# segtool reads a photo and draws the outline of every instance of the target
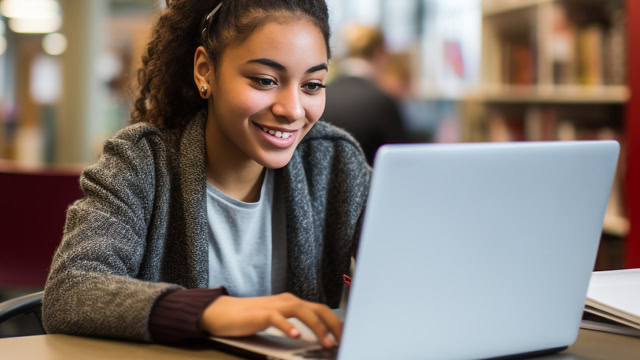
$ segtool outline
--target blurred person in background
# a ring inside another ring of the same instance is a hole
[[[378,80],[377,83],[385,93],[389,94],[392,97],[399,103],[410,100],[412,96],[412,81],[411,58],[409,53],[395,53],[390,55],[384,70]]]
[[[383,34],[379,29],[361,25],[353,25],[346,28],[345,37],[348,49],[348,57],[338,64],[339,76],[327,87],[327,103],[323,119],[351,133],[361,145],[369,163],[372,164],[376,152],[382,144],[408,142],[408,137],[404,125],[401,111],[396,99],[381,88],[378,84],[387,67],[390,55],[387,51]]]
[[[139,72],[140,89],[132,115],[132,124],[106,142],[99,162],[85,169],[80,181],[85,197],[69,207],[62,242],[54,257],[43,298],[43,322],[48,333],[63,333],[169,343],[215,336],[248,336],[273,325],[294,339],[302,334],[286,318],[296,317],[308,326],[326,348],[339,341],[343,325],[329,307],[339,306],[343,288],[343,274],[348,273],[359,235],[360,221],[367,197],[371,173],[361,149],[349,134],[319,119],[325,108],[325,84],[330,56],[328,8],[324,0],[170,0],[156,23]]]

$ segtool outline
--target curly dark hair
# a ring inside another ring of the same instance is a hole
[[[316,25],[322,31],[330,57],[329,41],[330,35],[328,10],[325,0],[225,0],[215,16],[207,20],[207,15],[220,4],[220,0],[167,0],[167,8],[159,17],[154,27],[152,38],[142,59],[142,66],[138,71],[139,89],[131,115],[131,123],[148,122],[162,128],[178,128],[183,126],[198,113],[207,108],[207,102],[200,97],[193,79],[193,57],[198,46],[203,46],[215,65],[226,48],[233,44],[241,43],[260,27],[272,21],[282,21],[303,16]]]

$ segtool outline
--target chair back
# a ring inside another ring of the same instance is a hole
[[[9,337],[22,336],[41,335],[46,333],[42,324],[42,318],[41,314],[42,306],[42,302],[44,291],[29,294],[0,303],[0,339]]]
[[[62,237],[67,207],[74,201],[81,198],[83,194],[79,186],[80,168],[53,169],[49,168],[24,168],[5,162],[0,162],[0,288],[8,288],[39,289],[44,287],[54,253]]]

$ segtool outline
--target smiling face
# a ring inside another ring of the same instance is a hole
[[[210,72],[211,95],[207,128],[207,147],[214,146],[225,153],[225,158],[251,162],[270,168],[281,168],[289,162],[296,147],[323,113],[325,105],[325,78],[327,74],[327,52],[325,40],[320,30],[308,20],[292,17],[289,21],[268,23],[257,30],[242,43],[226,49],[220,58],[215,72]]]

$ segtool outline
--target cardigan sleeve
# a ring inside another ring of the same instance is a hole
[[[160,297],[156,302],[152,310],[149,322],[150,332],[154,342],[163,343],[176,343],[188,340],[205,338],[209,335],[199,327],[199,322],[201,317],[207,306],[217,299],[220,295],[229,295],[224,287],[213,289],[188,289],[175,291]]]
[[[80,181],[85,197],[71,205],[68,209],[62,242],[54,256],[43,299],[43,323],[47,333],[59,333],[150,341],[151,337],[148,328],[149,315],[156,300],[165,293],[182,288],[176,285],[139,280],[135,278],[139,271],[145,251],[147,228],[151,214],[154,195],[154,166],[151,146],[147,140],[130,131],[124,136],[120,136],[106,142],[101,160],[83,172]]]

